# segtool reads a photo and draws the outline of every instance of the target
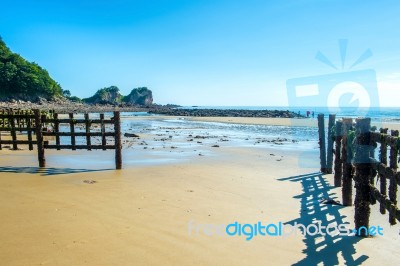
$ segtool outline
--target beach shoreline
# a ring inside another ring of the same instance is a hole
[[[327,259],[333,264],[342,264],[359,261],[366,265],[389,264],[395,261],[398,225],[390,227],[385,216],[379,214],[377,210],[371,212],[371,223],[384,225],[385,235],[369,239],[347,238],[336,239],[316,237],[255,237],[249,241],[243,236],[210,236],[202,229],[205,224],[255,223],[259,221],[271,223],[300,221],[311,222],[313,218],[328,222],[333,218],[353,226],[354,207],[344,208],[333,205],[321,205],[321,195],[340,200],[340,188],[332,188],[333,175],[319,175],[319,163],[317,155],[312,165],[306,166],[300,162],[304,155],[304,150],[265,143],[243,146],[231,141],[221,142],[218,148],[212,148],[213,138],[204,141],[200,157],[198,145],[192,153],[180,153],[181,147],[171,149],[167,139],[166,149],[159,145],[160,156],[165,157],[170,153],[175,159],[164,163],[156,160],[148,154],[159,151],[153,150],[150,141],[159,131],[145,131],[146,135],[134,142],[131,153],[125,148],[123,170],[114,170],[114,151],[46,151],[48,167],[41,169],[37,167],[36,151],[22,150],[18,151],[0,150],[2,159],[0,182],[0,214],[2,218],[0,222],[0,260],[6,265],[66,265],[155,264],[172,265],[176,264],[265,265],[265,261],[272,261],[276,264],[288,265],[300,262],[312,265]],[[251,122],[255,119],[223,118],[182,118],[200,122]],[[186,135],[191,133],[176,127],[163,129],[165,135]],[[149,116],[142,119],[156,119],[175,120],[179,118]],[[314,185],[315,192],[308,194],[304,189]],[[261,119],[265,123],[278,123],[278,120]],[[139,121],[142,117],[130,117],[128,121]],[[148,149],[142,149],[147,146],[139,144],[144,141],[149,142]],[[385,250],[374,247],[385,246]]]

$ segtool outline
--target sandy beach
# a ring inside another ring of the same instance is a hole
[[[219,148],[211,147],[212,142],[207,142],[200,148],[194,144],[193,153],[181,152],[185,148],[168,149],[172,160],[165,161],[155,160],[152,154],[166,148],[158,147],[151,151],[154,133],[149,131],[133,144],[132,149],[124,148],[124,167],[121,171],[114,170],[113,151],[101,152],[46,151],[47,169],[37,169],[37,154],[26,150],[12,151],[5,149],[1,150],[0,199],[0,260],[3,265],[270,265],[398,265],[397,255],[400,225],[389,226],[386,216],[380,215],[375,205],[371,213],[371,224],[381,225],[384,229],[384,235],[371,238],[316,236],[255,236],[247,242],[245,236],[207,235],[204,225],[230,224],[234,222],[255,224],[259,221],[266,223],[320,222],[327,223],[335,221],[353,226],[354,208],[320,203],[325,196],[341,201],[341,188],[333,188],[333,175],[320,176],[317,157],[307,168],[300,162],[304,150],[294,148],[286,149],[271,146],[267,143],[251,146],[236,145],[231,141],[219,142]],[[250,118],[190,118],[199,121],[256,124],[262,120]],[[263,119],[262,123],[288,125],[288,120]],[[143,149],[141,142],[149,142],[148,149]],[[173,139],[183,132],[174,130]],[[128,118],[136,120],[153,118]]]

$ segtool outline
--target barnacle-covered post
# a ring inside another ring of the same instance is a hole
[[[380,131],[381,136],[380,155],[380,163],[384,165],[387,165],[387,145],[385,137],[387,135],[388,129],[386,128],[381,128]],[[384,196],[388,195],[387,194],[387,182],[385,174],[379,173],[380,183],[380,193]],[[386,212],[385,204],[382,201],[380,204],[380,210],[381,214],[385,214]]]
[[[338,121],[336,122],[335,131],[335,151],[334,172],[334,184],[336,187],[340,187],[342,182],[342,168],[341,151],[342,131],[342,121]]]
[[[54,123],[54,127],[53,129],[56,134],[56,140],[57,150],[60,150],[60,141],[59,128],[59,124],[58,115],[55,111],[53,114]]]
[[[389,190],[389,198],[390,200],[393,204],[395,207],[397,204],[397,188],[398,184],[397,182],[396,175],[391,175],[390,179]],[[395,173],[397,172],[398,164],[397,165],[398,151],[398,141],[392,145],[391,144],[390,153],[390,167],[393,171]],[[395,210],[391,209],[390,208],[389,215],[389,222],[392,226],[396,224]],[[400,136],[399,135],[399,131],[397,130],[391,130],[391,136],[396,137]]]
[[[91,139],[90,134],[91,122],[89,118],[89,113],[85,113],[84,115],[85,123],[86,142],[88,149],[89,150],[91,150]]]
[[[333,140],[334,135],[332,130],[333,130],[335,122],[336,116],[335,114],[331,114],[329,115],[328,128],[328,134],[327,155],[327,172],[328,174],[332,174],[333,158]]]
[[[122,152],[121,133],[120,117],[120,113],[119,111],[115,111],[114,114],[114,120],[115,140],[115,155],[116,169],[121,169],[122,167]]]
[[[371,118],[358,118],[356,121],[356,130],[354,163],[356,168],[355,179],[356,194],[355,199],[355,218],[354,218],[356,230],[360,236],[368,236],[367,230],[369,227],[370,205],[371,190],[370,187],[370,178],[372,171],[372,167],[370,159],[370,151],[374,148],[371,144],[371,133],[370,135],[371,122]]]
[[[76,150],[76,146],[75,129],[75,125],[74,127],[75,122],[74,115],[73,113],[69,113],[69,117],[70,123],[69,121],[70,126],[71,140],[71,142],[72,150]]]
[[[35,120],[36,134],[37,145],[38,155],[39,167],[45,167],[46,163],[45,156],[43,139],[42,130],[42,126],[41,115],[40,110],[36,109],[35,108],[34,113]]]
[[[325,136],[324,116],[324,114],[318,114],[318,126],[319,138],[320,156],[320,160],[321,172],[325,174],[327,173],[326,156]]]
[[[342,152],[341,156],[342,162],[342,201],[344,206],[352,206],[352,186],[353,172],[352,159],[353,155],[352,148],[353,132],[349,136],[349,132],[352,128],[353,118],[342,118]]]

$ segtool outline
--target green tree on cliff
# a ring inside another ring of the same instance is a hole
[[[49,99],[60,96],[62,96],[62,90],[60,85],[50,77],[48,72],[37,64],[33,62],[29,62],[17,54],[11,51],[0,37],[0,97],[19,99],[34,99],[38,97],[43,97]]]

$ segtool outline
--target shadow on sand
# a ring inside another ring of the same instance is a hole
[[[91,172],[106,171],[115,170],[113,169],[83,169],[61,168],[50,168],[28,167],[11,167],[5,166],[7,167],[0,167],[0,173],[23,173],[36,174],[40,174],[43,176],[59,175],[63,174],[84,173]]]
[[[295,196],[296,199],[301,199],[300,218],[284,223],[293,225],[294,223],[308,225],[320,221],[322,226],[327,226],[332,223],[341,224],[348,224],[344,220],[345,216],[340,214],[339,210],[344,207],[340,205],[322,204],[323,199],[333,199],[337,198],[335,193],[330,192],[331,187],[321,173],[312,173],[308,174],[278,179],[280,181],[300,182],[302,185],[302,194]],[[307,247],[303,251],[306,257],[292,265],[315,265],[319,264],[328,265],[336,265],[340,264],[351,265],[359,265],[368,259],[368,256],[357,254],[354,245],[362,239],[354,236],[324,235],[317,234],[313,236],[308,235],[303,237],[303,241]]]

